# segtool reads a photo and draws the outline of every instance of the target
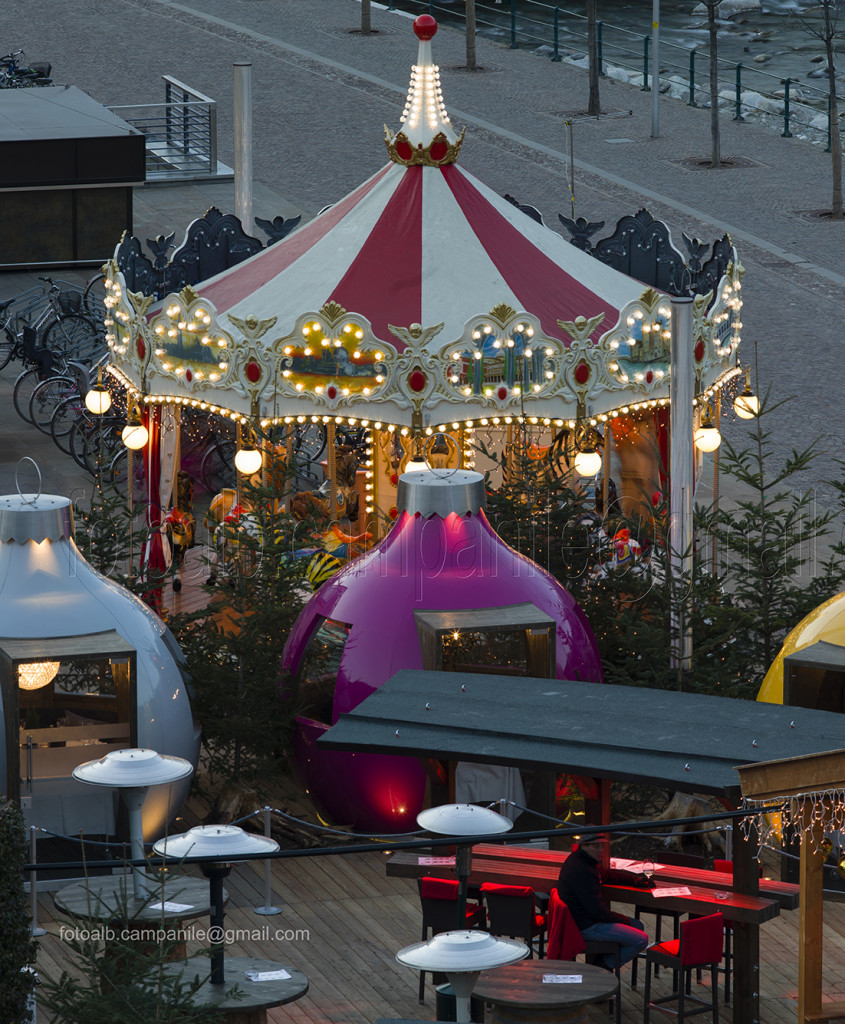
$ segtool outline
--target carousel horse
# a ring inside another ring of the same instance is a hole
[[[253,554],[247,545],[241,545],[238,539],[239,532],[255,539],[260,537],[260,525],[245,501],[238,502],[236,489],[225,488],[213,498],[203,522],[214,541],[211,572],[206,582],[209,586],[215,583],[219,572],[237,569],[245,573],[254,559]]]
[[[349,560],[358,556],[368,550],[371,545],[372,533],[368,531],[358,534],[350,534],[344,531],[334,522],[329,524],[330,514],[330,502],[313,492],[306,491],[295,494],[291,500],[291,512],[295,519],[312,523],[314,527],[311,537],[318,543],[319,547],[336,558]]]
[[[173,582],[173,591],[177,593],[182,589],[181,572],[187,551],[194,545],[196,521],[192,511],[193,503],[193,481],[187,472],[180,470],[177,475],[177,502],[165,515],[162,529],[171,546],[174,571]]]

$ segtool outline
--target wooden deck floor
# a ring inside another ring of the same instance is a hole
[[[270,1022],[370,1024],[379,1017],[435,1019],[434,993],[429,985],[424,1007],[416,1001],[417,974],[395,963],[396,950],[419,939],[420,917],[416,886],[412,880],[385,877],[385,854],[369,853],[299,858],[273,862],[273,903],[283,909],[280,915],[264,918],[253,911],[264,903],[263,864],[235,867],[226,884],[230,894],[225,925],[234,938],[229,953],[290,963],[304,973],[310,981],[310,992],[296,1003],[269,1011]],[[787,912],[761,927],[761,1024],[778,1024],[796,1021],[798,912]],[[842,999],[845,994],[845,904],[825,904],[825,997]],[[62,919],[56,915],[50,893],[39,894],[39,922],[48,932],[40,941],[38,970],[53,975],[69,965],[68,948],[59,935]],[[623,973],[623,1020],[629,1024],[642,1021],[642,993],[629,989],[627,967]],[[735,1018],[732,1007],[723,1006],[719,1017],[728,1024],[752,1024]],[[601,1007],[592,1007],[590,1021],[597,1022],[609,1020]],[[664,972],[658,982],[660,993],[670,981]],[[203,944],[189,941],[189,953]],[[46,1013],[39,1011],[39,1024],[48,1020]]]

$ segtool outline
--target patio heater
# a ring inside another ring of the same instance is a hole
[[[417,823],[427,831],[446,836],[474,836],[480,838],[503,834],[513,828],[513,823],[506,817],[490,809],[470,804],[447,804],[425,810],[417,814]],[[465,925],[468,880],[471,874],[472,848],[471,843],[456,845],[456,871],[458,878],[457,923],[461,928]]]
[[[153,845],[154,852],[161,856],[188,862],[198,860],[207,861],[199,866],[209,882],[211,912],[210,917],[210,935],[220,935],[219,941],[211,942],[211,961],[210,984],[223,987],[225,980],[224,947],[224,897],[223,880],[230,873],[232,865],[226,858],[247,854],[269,854],[278,851],[280,844],[269,838],[248,833],[239,827],[230,825],[197,826],[182,834],[161,839]]]
[[[470,995],[480,972],[517,963],[528,955],[529,950],[526,944],[517,940],[495,938],[488,933],[478,930],[458,930],[439,934],[427,941],[403,948],[396,955],[396,962],[419,971],[442,972],[446,974],[456,998],[456,1024],[465,1024],[470,1021]]]
[[[179,757],[162,755],[153,750],[138,748],[112,751],[100,759],[83,763],[74,768],[72,774],[75,779],[83,783],[120,789],[128,812],[131,855],[132,860],[141,860],[144,856],[142,816],[142,808],[149,786],[174,783],[192,774],[194,767],[188,760]],[[151,894],[144,884],[149,880],[142,866],[137,864],[133,866],[134,888],[134,898],[139,901],[145,901]]]

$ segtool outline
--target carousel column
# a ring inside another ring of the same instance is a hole
[[[377,539],[380,535],[379,526],[379,476],[378,455],[380,451],[380,432],[372,426],[370,432],[369,463],[366,470],[369,474],[368,482],[370,486],[365,488],[368,498],[366,530],[372,532]]]
[[[605,424],[603,452],[602,453],[603,458],[602,477],[602,518],[606,520],[608,516],[609,490],[611,462],[611,446],[612,432],[610,428],[609,420]]]
[[[251,80],[252,64],[244,61],[234,63],[234,117],[235,151],[234,156],[235,212],[247,234],[251,231],[253,219],[253,170],[252,147],[252,84]]]
[[[337,483],[336,460],[336,423],[330,419],[326,426],[327,437],[326,442],[326,451],[327,455],[326,472],[329,483],[329,499],[330,503],[329,528],[336,521],[337,513]]]
[[[672,296],[671,303],[670,507],[669,545],[672,585],[672,633],[677,639],[673,646],[670,664],[682,674],[692,669],[692,628],[688,608],[688,589],[692,574],[693,548],[693,397],[694,382],[693,355],[693,298],[689,296]]]
[[[719,462],[720,446],[713,451],[713,501],[712,506],[714,518],[718,513],[719,497]],[[711,557],[712,557],[711,572],[715,580],[717,575],[718,565],[718,540],[715,530],[713,536]],[[714,423],[716,430],[720,431],[721,421],[721,391],[717,391],[714,397],[715,416]]]

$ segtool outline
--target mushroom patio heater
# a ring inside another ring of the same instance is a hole
[[[480,838],[502,834],[513,828],[513,821],[491,809],[469,804],[449,804],[428,809],[417,815],[417,823],[429,832],[450,836],[476,836]],[[471,873],[472,845],[467,843],[458,845],[456,849],[456,871],[459,882],[457,906],[457,920],[460,925],[465,922],[468,880]]]
[[[191,775],[195,767],[190,762],[180,757],[163,756],[150,749],[123,749],[108,753],[103,758],[78,765],[73,771],[73,777],[82,783],[120,789],[129,814],[129,828],[132,860],[141,860],[144,856],[143,839],[142,808],[149,786],[174,783]],[[135,900],[142,901],[148,899],[150,894],[145,885],[147,879],[142,866],[136,864],[133,868]]]
[[[470,1021],[470,995],[480,972],[516,963],[528,956],[529,948],[523,943],[516,940],[495,938],[488,933],[478,930],[458,930],[442,933],[425,942],[403,948],[396,955],[397,963],[421,971],[446,973],[456,998],[456,1021],[460,1024],[465,1024]]]
[[[224,986],[225,978],[223,925],[224,921],[224,897],[223,880],[231,872],[232,864],[226,861],[228,857],[249,854],[267,854],[277,852],[280,844],[269,838],[251,834],[236,826],[228,825],[208,825],[194,827],[185,833],[159,840],[153,847],[155,854],[178,861],[204,860],[200,868],[209,881],[211,911],[210,918],[210,930],[220,935],[220,940],[211,944],[211,962],[210,981],[212,985]]]

